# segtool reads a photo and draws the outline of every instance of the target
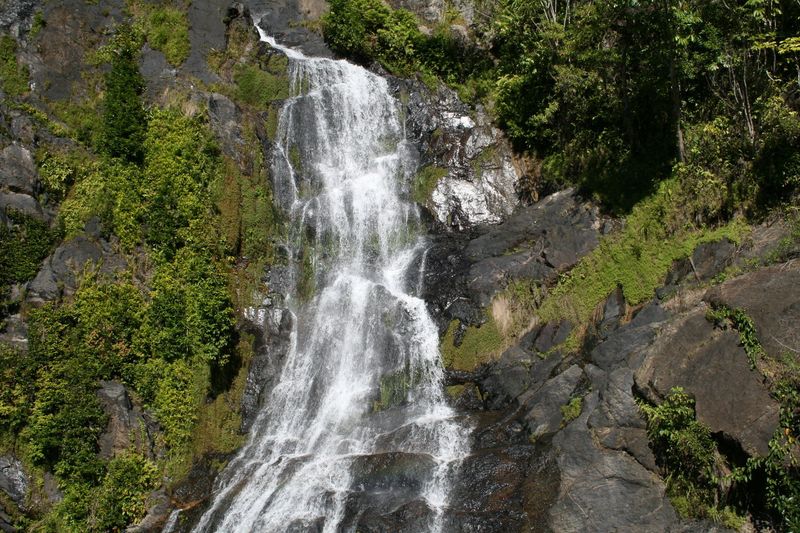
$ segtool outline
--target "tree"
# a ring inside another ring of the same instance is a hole
[[[110,56],[111,68],[105,76],[106,88],[103,122],[102,150],[111,157],[118,158],[130,163],[141,164],[144,157],[143,145],[147,128],[147,118],[142,102],[142,96],[145,86],[145,82],[138,68],[138,56],[142,41],[141,36],[129,26],[121,26],[107,50]]]

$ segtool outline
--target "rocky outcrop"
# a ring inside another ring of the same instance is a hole
[[[27,508],[26,502],[26,498],[30,490],[32,481],[29,475],[25,470],[21,462],[16,457],[9,455],[0,456],[0,488],[17,507],[23,510]]]
[[[750,455],[765,455],[769,452],[768,443],[778,425],[778,404],[771,398],[758,373],[750,369],[746,353],[739,344],[739,336],[735,331],[715,329],[705,317],[706,309],[701,305],[686,315],[676,319],[663,329],[656,342],[647,350],[643,361],[636,373],[637,388],[653,403],[659,403],[675,387],[682,387],[695,398],[697,419],[715,432],[735,441]]]
[[[800,261],[791,261],[786,263],[758,270],[728,281],[709,290],[703,298],[714,307],[725,306],[730,309],[739,309],[745,312],[754,322],[758,338],[766,353],[777,358],[787,355],[793,357],[800,357],[800,281]]]
[[[252,425],[267,393],[274,385],[274,380],[278,376],[282,362],[290,348],[291,338],[294,322],[294,317],[288,309],[277,308],[270,306],[265,306],[248,309],[246,313],[247,322],[244,326],[244,330],[254,335],[254,354],[250,364],[249,370],[241,405],[242,423],[242,431],[246,432]]]
[[[515,164],[510,145],[482,109],[472,110],[460,100],[454,91],[441,85],[434,91],[427,88],[422,82],[390,78],[401,101],[405,102],[407,135],[420,149],[422,166],[431,168],[444,175],[435,182],[423,186],[431,189],[430,198],[424,198],[424,204],[440,227],[461,230],[481,224],[495,224],[505,219],[519,203],[515,189],[520,173]]]
[[[454,318],[466,323],[478,323],[482,314],[480,310],[490,304],[493,297],[511,282],[517,280],[533,280],[543,286],[552,283],[560,273],[571,267],[584,255],[598,245],[600,235],[608,229],[609,221],[601,216],[596,207],[582,200],[570,189],[552,195],[531,206],[521,206],[501,224],[493,226],[483,226],[466,233],[436,237],[425,258],[426,265],[422,296],[443,328]]]
[[[301,51],[306,55],[318,57],[332,57],[332,54],[319,33],[312,31],[302,21],[318,19],[328,9],[327,4],[324,0],[275,0],[269,1],[259,0],[252,2],[250,8],[252,13],[261,15],[258,23],[260,27],[280,43]]]
[[[133,404],[127,390],[123,384],[115,381],[102,381],[97,394],[108,420],[106,428],[99,438],[98,443],[100,451],[99,456],[104,459],[110,459],[121,453],[134,449],[153,459],[154,453],[153,436],[157,429],[152,417]]]
[[[557,350],[573,327],[567,322],[537,325],[496,359],[471,372],[449,372],[451,382],[477,385],[479,402],[454,403],[473,419],[472,454],[463,462],[455,488],[452,524],[481,531],[703,531],[723,530],[717,525],[683,520],[670,505],[659,465],[650,447],[645,420],[637,404],[636,396],[657,405],[678,385],[694,398],[697,420],[708,427],[730,464],[743,464],[747,457],[765,456],[777,428],[779,407],[761,372],[751,368],[737,331],[721,328],[705,315],[712,306],[743,310],[752,319],[766,352],[796,356],[797,340],[792,326],[800,320],[800,267],[791,259],[796,241],[786,240],[787,227],[759,226],[742,245],[725,240],[700,245],[689,259],[677,262],[665,280],[669,290],[659,290],[665,301],[657,298],[643,306],[629,307],[620,289],[614,292],[598,307],[579,352],[565,356]],[[466,251],[455,261],[433,256],[437,264],[459,264],[471,279],[486,282],[483,305],[501,283],[493,280],[530,276],[543,280],[553,280],[545,267],[567,268],[593,247],[607,222],[587,210],[558,219],[576,205],[556,196],[511,216],[507,221],[459,243]],[[756,269],[705,290],[708,284],[733,268]],[[521,246],[539,252],[534,263],[510,260]],[[557,233],[557,226],[585,228],[573,231],[581,248]],[[759,268],[753,266],[776,257],[790,260],[778,265]],[[464,282],[465,294],[480,294],[481,286]]]
[[[93,269],[102,274],[111,274],[123,270],[127,267],[127,263],[123,256],[115,252],[113,243],[104,239],[85,235],[80,235],[59,245],[53,253],[45,260],[41,269],[33,281],[29,283],[26,301],[32,305],[40,305],[45,302],[54,300],[63,296],[73,294],[77,288],[80,277],[87,269]]]

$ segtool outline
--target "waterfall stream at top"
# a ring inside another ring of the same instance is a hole
[[[468,450],[467,432],[445,400],[436,326],[421,299],[415,296],[417,268],[424,246],[417,210],[403,192],[417,168],[405,138],[399,102],[389,93],[386,80],[348,62],[309,57],[279,45],[259,29],[262,39],[288,56],[293,96],[281,107],[271,168],[276,197],[291,199],[290,227],[299,279],[316,288],[306,302],[295,292],[288,299],[296,317],[291,346],[275,386],[265,400],[244,447],[219,476],[210,507],[201,518],[194,531],[250,532],[317,531],[354,531],[366,508],[387,514],[406,506],[411,528],[441,531],[455,469]]]

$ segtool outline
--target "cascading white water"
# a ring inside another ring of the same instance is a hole
[[[404,136],[398,102],[389,94],[386,80],[344,61],[310,58],[279,45],[261,31],[262,39],[287,54],[294,96],[282,106],[272,167],[276,196],[290,199],[294,249],[302,250],[302,257],[293,258],[300,277],[312,275],[316,289],[310,301],[303,302],[295,295],[289,299],[297,318],[291,346],[280,376],[251,430],[249,441],[219,477],[211,507],[204,514],[194,531],[253,532],[320,530],[326,532],[356,529],[353,518],[369,506],[389,512],[409,502],[424,502],[424,528],[441,531],[454,471],[467,452],[467,429],[458,422],[444,398],[437,332],[423,301],[407,291],[416,289],[412,269],[424,251],[416,209],[403,192],[416,168]]]

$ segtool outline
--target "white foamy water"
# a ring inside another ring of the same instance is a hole
[[[307,303],[292,295],[289,302],[296,317],[291,346],[279,377],[253,425],[247,444],[219,476],[211,504],[194,531],[248,532],[319,531],[355,531],[357,516],[368,507],[389,511],[408,502],[424,502],[424,528],[440,532],[455,470],[468,451],[466,430],[444,399],[437,330],[422,300],[411,293],[418,290],[424,241],[419,233],[418,212],[404,191],[417,168],[404,137],[399,104],[389,92],[386,80],[346,61],[312,58],[277,44],[260,30],[262,39],[288,55],[293,97],[281,109],[272,168],[275,195],[290,206],[292,249],[304,250],[304,257],[293,258],[299,275],[313,273],[315,292]]]

